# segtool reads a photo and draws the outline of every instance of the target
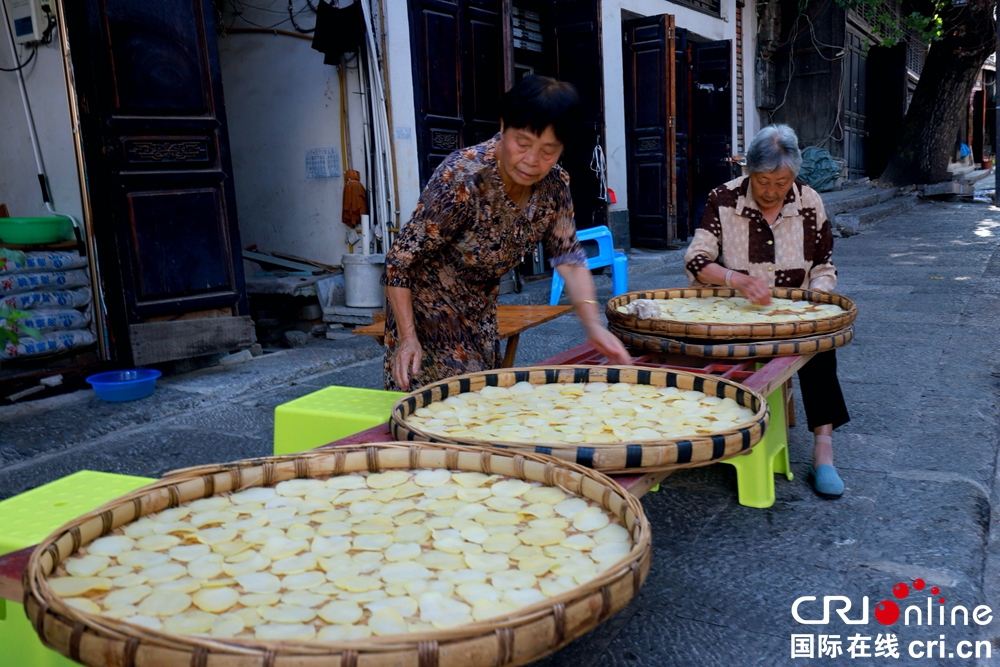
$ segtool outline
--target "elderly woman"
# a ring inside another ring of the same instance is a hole
[[[831,291],[836,287],[837,272],[832,262],[833,238],[821,199],[817,192],[796,179],[802,161],[796,134],[787,125],[771,125],[761,130],[751,142],[747,156],[749,175],[728,182],[711,192],[703,218],[685,255],[686,271],[692,284],[723,285],[735,288],[754,304],[764,305],[770,303],[770,287],[792,287]],[[835,352],[830,351],[816,356],[798,372],[809,428],[814,434],[813,464],[810,474],[814,490],[823,497],[833,498],[841,496],[845,487],[833,463],[832,430],[850,420],[838,379]]]
[[[573,86],[546,77],[528,76],[504,95],[500,105],[501,130],[492,140],[451,153],[435,171],[419,199],[416,210],[387,255],[383,279],[389,304],[385,332],[384,384],[386,389],[409,390],[455,375],[499,368],[501,360],[497,320],[497,302],[500,277],[514,267],[542,240],[554,269],[565,279],[566,290],[593,346],[615,362],[627,363],[631,360],[621,343],[602,326],[587,258],[576,237],[568,174],[557,163],[579,117],[579,98]]]

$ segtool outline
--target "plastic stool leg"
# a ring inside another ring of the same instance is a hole
[[[550,300],[549,306],[558,306],[564,286],[564,281],[557,270],[553,269],[553,276],[551,285]]]
[[[619,253],[615,253],[612,266],[613,295],[617,296],[628,292],[628,271],[627,256]]]
[[[783,388],[776,389],[767,399],[770,409],[770,427],[762,440],[752,449],[750,454],[737,456],[722,462],[735,466],[737,472],[738,494],[739,504],[757,508],[771,507],[775,502],[774,473],[783,473],[790,481],[792,477],[789,464],[787,446],[787,425],[785,419],[785,402]]]

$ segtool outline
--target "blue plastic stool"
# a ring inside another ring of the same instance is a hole
[[[614,251],[613,244],[613,238],[609,228],[604,225],[577,231],[577,237],[579,241],[597,241],[599,252],[597,256],[588,258],[588,268],[593,269],[608,266],[612,266],[613,295],[617,296],[628,291],[628,281],[627,256],[623,253]],[[550,306],[558,305],[564,286],[564,280],[554,269],[552,281],[550,299]]]

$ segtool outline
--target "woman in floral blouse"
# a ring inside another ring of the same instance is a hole
[[[617,364],[631,361],[622,344],[602,326],[587,258],[576,237],[568,174],[556,164],[578,115],[579,97],[571,85],[545,77],[529,76],[505,94],[501,104],[501,132],[486,142],[460,150],[448,156],[436,170],[421,195],[415,211],[387,255],[383,279],[389,304],[386,322],[384,373],[385,389],[410,390],[453,375],[499,368],[501,363],[497,319],[497,302],[500,277],[520,263],[521,259],[543,241],[552,266],[565,279],[566,290],[591,344]]]
[[[764,127],[752,140],[747,155],[749,175],[729,182],[712,191],[703,218],[685,255],[686,270],[692,284],[724,285],[735,288],[753,303],[764,305],[770,302],[770,288],[775,286],[831,291],[836,287],[837,271],[832,262],[833,236],[820,196],[816,191],[796,179],[802,161],[795,132],[785,124]],[[832,431],[850,420],[837,375],[836,353],[832,350],[815,355],[798,373],[809,428],[814,434],[813,466],[810,474],[815,491],[823,497],[834,498],[843,494],[844,484],[833,464]]]

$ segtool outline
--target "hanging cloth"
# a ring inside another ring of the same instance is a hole
[[[347,170],[345,174],[345,184],[343,196],[343,205],[342,220],[345,225],[353,228],[358,226],[362,215],[367,214],[367,197],[365,188],[360,182],[360,173],[356,170]]]

